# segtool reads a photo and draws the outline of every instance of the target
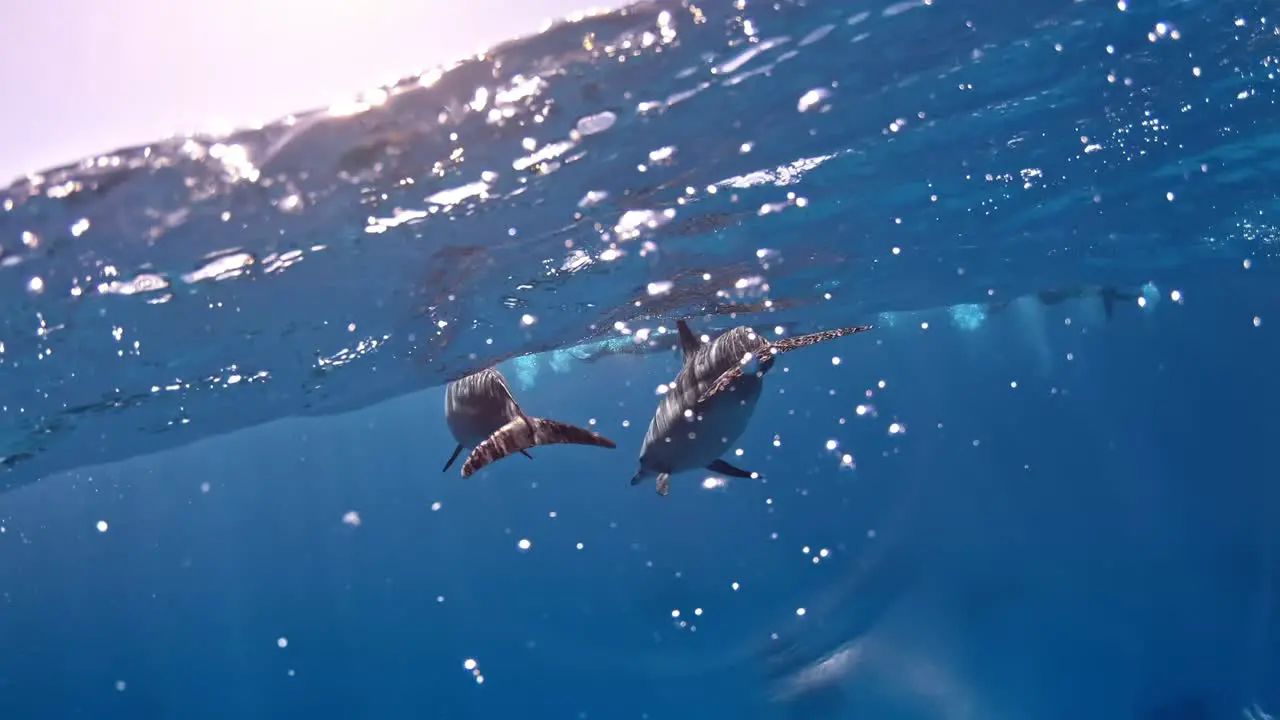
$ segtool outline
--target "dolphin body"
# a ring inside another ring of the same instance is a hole
[[[1112,286],[1103,286],[1092,285],[1074,288],[1046,290],[1035,293],[1034,298],[1043,306],[1056,305],[1069,300],[1082,300],[1096,297],[1101,300],[1107,320],[1112,320],[1115,306],[1121,302],[1136,302],[1144,295],[1140,292],[1135,293],[1122,290]],[[995,314],[1003,310],[1018,297],[1011,300],[996,301],[989,304],[989,313]]]
[[[671,475],[683,471],[703,468],[722,475],[740,478],[758,477],[757,473],[735,467],[719,457],[744,432],[762,392],[764,375],[771,369],[777,354],[844,336],[870,330],[870,326],[851,327],[769,341],[747,326],[733,327],[706,344],[695,335],[684,320],[677,323],[684,364],[673,385],[660,402],[644,439],[639,459],[639,469],[631,480],[633,486],[655,475],[658,495],[668,496]]]
[[[564,422],[528,416],[516,402],[502,373],[494,368],[488,368],[450,383],[445,396],[446,423],[458,444],[441,471],[447,471],[466,446],[474,448],[462,466],[461,475],[465,478],[486,465],[516,452],[532,459],[527,450],[538,445],[571,444],[616,448],[614,442],[594,432]]]

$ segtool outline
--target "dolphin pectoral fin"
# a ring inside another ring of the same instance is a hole
[[[645,474],[639,470],[630,480],[630,485],[633,486],[637,485],[642,482],[645,478]]]
[[[656,492],[661,496],[665,497],[669,495],[670,489],[670,475],[667,473],[662,473],[657,476],[656,483]]]
[[[708,465],[706,469],[718,474],[738,478],[752,478],[759,477],[760,474],[738,468],[721,459],[717,459]]]
[[[468,477],[481,468],[515,453],[524,451],[535,446],[557,444],[571,444],[603,447],[612,449],[617,447],[614,442],[594,432],[569,424],[549,419],[521,416],[512,420],[475,447],[463,465],[462,477]]]
[[[463,444],[457,444],[455,449],[442,469],[442,472],[447,471],[452,464],[453,464],[460,454],[463,448]]]
[[[533,460],[533,456],[525,450],[520,450],[520,453],[529,459]]]

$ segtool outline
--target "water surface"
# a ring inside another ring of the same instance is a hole
[[[170,138],[17,180],[0,197],[0,633],[0,710],[17,717],[598,717],[1261,718],[1275,709],[1280,643],[1274,628],[1276,473],[1267,408],[1277,399],[1271,308],[1277,307],[1274,163],[1277,29],[1257,2],[934,2],[928,3],[653,3],[576,19],[329,107],[227,135]],[[627,484],[659,387],[680,367],[670,350],[582,358],[603,342],[661,336],[679,316],[705,329],[743,322],[791,333],[870,322],[876,331],[786,356],[738,450],[766,482],[721,485],[695,473],[677,480],[669,499]],[[598,428],[620,444],[616,451],[556,447],[499,463],[467,482],[438,470],[453,447],[440,415],[443,382],[497,362],[533,412]]]

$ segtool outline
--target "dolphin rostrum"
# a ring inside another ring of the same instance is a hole
[[[474,447],[461,470],[462,477],[468,477],[484,466],[517,452],[533,459],[526,451],[534,446],[556,444],[573,444],[615,448],[614,442],[594,432],[562,422],[527,415],[516,402],[503,375],[496,368],[488,368],[450,383],[445,396],[446,423],[458,444],[441,471],[447,471],[465,447]]]
[[[684,321],[677,323],[683,358],[683,367],[658,406],[643,442],[639,460],[639,469],[630,482],[633,486],[655,475],[658,495],[668,496],[671,475],[683,471],[703,468],[722,475],[740,478],[758,477],[757,473],[739,469],[719,457],[744,432],[762,392],[764,375],[770,370],[778,354],[843,336],[870,330],[871,326],[856,326],[770,341],[747,326],[733,327],[704,345]]]

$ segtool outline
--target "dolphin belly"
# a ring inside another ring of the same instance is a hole
[[[495,414],[491,412],[482,412],[472,407],[461,406],[453,408],[446,413],[446,422],[452,435],[458,443],[466,447],[474,447],[494,433],[506,423],[506,414]]]
[[[660,472],[673,473],[704,468],[721,457],[744,432],[752,416],[763,389],[762,377],[746,376],[736,383],[733,391],[718,394],[695,406],[691,417],[686,417],[675,403],[662,423],[656,417],[646,438],[640,461],[643,467]]]
[[[445,403],[446,424],[457,442],[467,447],[475,447],[517,415],[509,392],[501,375],[490,369],[464,378],[451,384],[446,392]]]

